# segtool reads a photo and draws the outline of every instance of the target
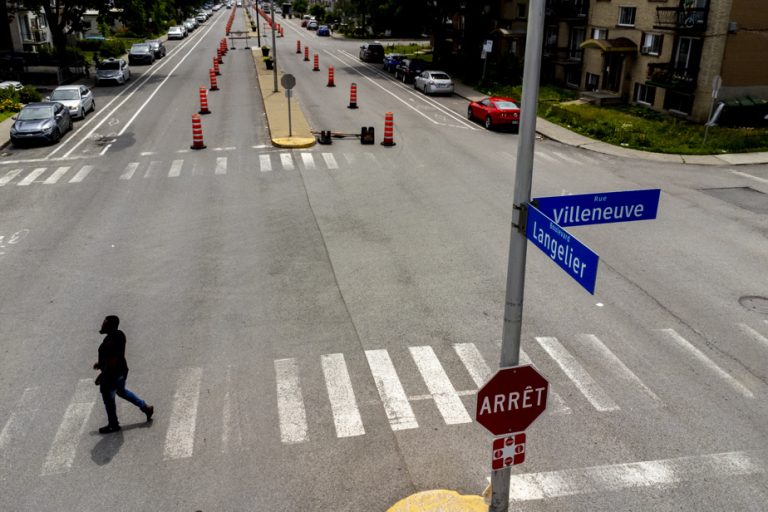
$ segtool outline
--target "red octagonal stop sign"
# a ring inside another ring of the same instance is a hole
[[[497,436],[515,432],[523,432],[546,408],[548,389],[548,382],[532,365],[521,366],[501,369],[478,391],[477,401],[476,420],[493,434]]]

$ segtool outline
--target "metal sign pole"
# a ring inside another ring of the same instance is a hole
[[[277,64],[278,66],[277,55],[275,21],[274,7],[271,9],[272,27],[272,31],[273,63],[273,67],[274,87],[273,92],[278,92],[278,79]]]
[[[524,287],[527,243],[525,232],[525,214],[531,193],[536,123],[545,11],[545,0],[532,0],[529,4],[529,8],[522,95],[521,122],[520,124],[510,241],[500,364],[502,368],[518,365],[522,324]],[[492,494],[489,512],[507,512],[509,507],[509,492],[511,468],[492,472]]]
[[[289,136],[290,137],[292,137],[292,127],[291,106],[291,102],[292,90],[288,89],[286,92],[288,102],[287,106],[288,114]]]

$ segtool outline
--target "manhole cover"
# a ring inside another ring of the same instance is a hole
[[[739,303],[744,307],[750,310],[763,314],[768,315],[768,298],[759,296],[744,296],[739,299]]]

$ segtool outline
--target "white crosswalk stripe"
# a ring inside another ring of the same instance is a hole
[[[308,441],[308,429],[305,409],[300,384],[297,364],[294,359],[282,359],[274,361],[276,376],[278,413],[280,426],[281,441],[286,444],[294,444]]]
[[[316,167],[313,154],[308,152],[302,152],[301,155],[302,161],[305,169],[312,170],[316,169]]]
[[[295,167],[291,153],[281,153],[280,156],[282,166],[284,170],[289,171],[294,170]]]
[[[418,428],[418,424],[403,387],[387,351],[382,349],[365,351],[366,357],[392,430],[402,430]]]
[[[154,160],[150,162],[144,175],[144,178],[150,178],[158,174],[162,162]]]
[[[202,368],[187,368],[182,370],[178,380],[173,402],[169,425],[166,435],[164,450],[164,459],[167,460],[191,457],[193,453],[196,424],[202,372]]]
[[[226,174],[227,170],[227,157],[217,157],[216,160],[215,174],[218,175],[222,175]]]
[[[37,168],[32,171],[19,182],[16,186],[28,186],[48,169],[45,167],[40,167],[42,168]]]
[[[355,163],[356,159],[354,154],[344,152],[346,153],[343,153],[344,158],[349,166],[353,166]]]
[[[33,387],[25,389],[14,410],[9,417],[0,433],[0,458],[2,458],[3,454],[10,446],[12,442],[20,437],[32,428],[35,415],[39,408],[38,404],[42,394],[41,388],[37,387]]]
[[[742,395],[748,398],[753,398],[754,396],[752,392],[737,380],[716,364],[703,353],[687,340],[673,329],[672,328],[660,329],[661,332],[674,341],[682,348],[691,353],[697,360],[716,374]]]
[[[78,444],[84,432],[95,401],[95,396],[92,379],[81,379],[78,383],[73,397],[65,412],[64,417],[58,429],[53,442],[43,464],[41,475],[48,475],[66,472],[71,468],[76,455]]]
[[[768,347],[768,337],[764,336],[757,331],[746,324],[740,322],[738,325],[740,329],[753,339],[761,343],[763,346]]]
[[[602,412],[616,410],[620,408],[607,393],[594,380],[570,352],[554,337],[536,337],[535,339],[571,380],[574,384],[595,409]]]
[[[0,187],[4,186],[7,184],[20,174],[24,169],[12,169],[7,172],[4,176],[0,177]]]
[[[567,405],[562,397],[555,391],[554,386],[550,383],[549,390],[549,394],[548,401],[550,398],[552,402],[548,402],[548,406],[547,408],[551,414],[569,414],[572,412],[571,408]],[[520,354],[519,361],[521,365],[531,365],[535,366],[526,352],[521,349]]]
[[[140,165],[139,162],[130,162],[126,167],[123,173],[120,177],[121,180],[130,180]]]
[[[90,165],[84,165],[69,181],[69,183],[78,183],[83,181],[90,173],[93,170],[94,166]]]
[[[431,346],[419,346],[417,347],[409,347],[412,357],[426,385],[446,423],[451,424],[470,423],[472,420]]]
[[[69,166],[63,166],[57,168],[43,183],[47,185],[55,184],[70,168]]]
[[[478,349],[474,343],[457,343],[452,346],[462,362],[473,380],[477,388],[481,388],[492,376],[492,372],[480,353]]]
[[[343,354],[342,353],[322,355],[321,362],[333,415],[337,438],[350,437],[364,435],[365,433],[351,381]]]
[[[339,167],[337,163],[333,154],[331,153],[322,153],[322,156],[328,169],[338,169]]]
[[[271,160],[269,155],[259,155],[260,167],[260,171],[263,172],[269,172],[273,170],[272,167]]]
[[[168,173],[168,178],[179,177],[183,166],[184,160],[177,159],[172,161],[171,166]]]
[[[239,421],[239,409],[236,398],[233,393],[234,385],[232,375],[232,366],[227,366],[226,385],[226,393],[223,400],[222,413],[222,453],[229,453],[233,451],[242,444],[242,434]]]

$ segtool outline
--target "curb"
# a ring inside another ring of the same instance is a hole
[[[387,510],[387,512],[488,512],[488,505],[481,496],[471,495],[461,495],[455,491],[447,490],[431,490],[417,493],[401,500]]]

